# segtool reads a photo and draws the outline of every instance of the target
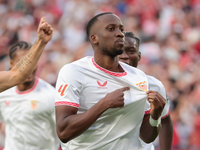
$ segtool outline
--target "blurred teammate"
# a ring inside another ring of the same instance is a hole
[[[1,92],[9,88],[24,82],[29,75],[35,70],[37,63],[46,45],[51,39],[53,34],[53,30],[50,25],[46,22],[44,16],[40,21],[37,32],[38,32],[38,38],[27,55],[26,55],[17,63],[13,67],[10,71],[1,71],[0,74],[0,92]]]
[[[117,55],[122,54],[124,42],[123,25],[120,19],[112,13],[102,13],[89,20],[87,27],[87,34],[94,50],[94,57],[87,57],[66,65],[60,70],[56,86],[56,115],[57,133],[62,142],[62,150],[80,150],[85,149],[94,150],[138,150],[143,149],[139,140],[139,136],[146,142],[152,142],[157,136],[161,127],[160,124],[160,117],[165,104],[165,100],[158,92],[152,91],[148,91],[147,77],[143,72],[124,63],[118,61]],[[143,120],[145,109],[145,104],[147,100],[151,103],[151,108],[150,115],[145,116],[143,125],[141,126]]]
[[[2,120],[6,122],[6,127],[5,150],[56,150],[58,147],[58,140],[56,132],[55,119],[55,105],[54,107],[55,90],[53,86],[46,82],[40,79],[35,76],[36,68],[31,75],[25,80],[25,82],[0,93],[0,121]],[[14,67],[17,63],[23,57],[28,53],[31,46],[28,42],[19,41],[10,49],[9,54],[11,67]]]
[[[124,49],[123,54],[119,55],[119,60],[130,65],[134,67],[137,67],[139,62],[141,58],[141,54],[139,50],[139,44],[140,42],[138,38],[134,36],[135,35],[131,32],[125,32],[125,38]],[[162,128],[159,135],[159,139],[160,145],[159,143],[160,150],[170,150],[172,145],[173,128],[172,123],[169,112],[170,106],[169,107],[170,104],[168,100],[166,102],[166,104],[162,113],[162,120],[161,122]],[[152,90],[158,91],[165,99],[167,99],[166,94],[165,89],[163,85],[160,81],[155,78],[151,76],[147,76],[148,81],[149,85],[149,89]],[[145,144],[144,142],[144,149],[147,150],[154,150],[154,147],[152,143],[150,144]],[[147,107],[149,104],[150,103],[147,103]],[[149,111],[145,112],[148,113],[148,112]]]

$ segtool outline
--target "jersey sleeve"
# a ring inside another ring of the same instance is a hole
[[[166,99],[166,103],[161,116],[162,118],[162,119],[168,116],[170,112],[170,101],[167,97]]]
[[[164,97],[166,101],[165,106],[163,110],[161,115],[162,119],[168,116],[170,111],[170,103],[167,97],[165,89],[163,84],[161,82],[160,89],[160,94]]]
[[[152,90],[159,92],[159,94],[165,98],[166,102],[165,106],[162,112],[161,117],[164,118],[168,116],[170,111],[170,101],[168,100],[164,86],[160,81],[153,77],[148,76],[150,77],[148,77],[149,85],[149,89]],[[147,99],[145,106],[145,114],[149,114],[151,109],[150,106],[150,104]]]
[[[81,90],[82,85],[80,81],[80,77],[83,81],[84,75],[80,73],[76,67],[71,64],[67,64],[69,65],[66,65],[60,70],[57,81],[56,85],[56,89],[55,104],[56,106],[61,105],[66,105],[74,107],[79,108],[79,102],[80,98],[79,94]]]

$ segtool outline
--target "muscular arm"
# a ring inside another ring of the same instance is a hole
[[[161,125],[157,126],[159,127],[152,126],[149,122],[150,115],[154,120],[158,120],[159,117],[161,117],[161,114],[165,105],[165,100],[158,92],[150,90],[150,91],[147,92],[148,95],[147,98],[150,104],[151,110],[150,109],[150,114],[144,115],[143,122],[140,129],[140,137],[144,142],[149,143],[153,142],[155,140],[159,133],[161,129]]]
[[[24,82],[29,75],[35,70],[37,63],[45,47],[48,42],[52,37],[53,30],[50,25],[49,25],[45,22],[45,18],[42,18],[39,25],[38,30],[38,38],[30,50],[10,71],[4,71],[0,72],[0,92],[1,92],[11,87]]]
[[[100,102],[96,104],[91,108],[85,112],[81,114],[76,114],[78,110],[78,109],[73,107],[64,105],[58,106],[56,106],[56,117],[57,131],[58,137],[59,137],[61,141],[65,143],[81,134],[91,126],[99,117],[107,108],[103,105],[101,104],[101,100]]]
[[[170,115],[169,115],[165,118],[164,118],[161,120],[162,128],[159,135],[159,144],[160,150],[171,150],[172,145],[173,133],[173,127]]]
[[[4,71],[0,72],[0,92],[1,92],[11,87],[21,83],[25,81],[26,79],[33,71],[36,67],[38,61],[46,44],[41,41],[42,40],[37,40],[33,46],[32,47],[30,51],[18,62],[17,63],[10,71]]]
[[[148,114],[144,116],[142,126],[141,124],[140,133],[140,137],[144,142],[149,143],[153,142],[155,140],[159,133],[161,129],[161,125],[158,126],[160,127],[152,127],[149,122],[149,120],[150,114]]]
[[[109,108],[123,107],[124,103],[123,93],[125,90],[129,90],[129,88],[125,87],[126,88],[119,89],[113,92],[109,93],[102,99],[92,107],[83,113],[81,114],[77,114],[78,108],[73,107],[65,105],[56,106],[56,124],[58,137],[59,137],[61,141],[65,143],[74,138],[78,136],[88,129],[100,116],[101,114]]]

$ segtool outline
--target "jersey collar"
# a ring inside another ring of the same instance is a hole
[[[37,76],[34,84],[32,88],[28,90],[24,91],[19,91],[17,87],[17,85],[15,89],[15,90],[17,94],[26,94],[32,92],[36,87],[38,83],[39,79],[38,80]]]
[[[113,72],[105,69],[99,66],[94,60],[94,58],[92,58],[92,62],[95,67],[100,70],[108,74],[113,76],[120,77],[127,75],[127,72],[117,73],[119,72]]]

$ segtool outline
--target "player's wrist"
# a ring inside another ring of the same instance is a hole
[[[105,100],[105,98],[102,99],[98,102],[100,105],[104,110],[104,111],[110,108],[109,105]]]
[[[161,123],[161,116],[156,120],[151,117],[151,116],[150,114],[149,122],[152,127],[159,127],[159,126]]]
[[[37,40],[34,42],[42,46],[47,46],[45,45],[49,42],[44,41],[44,39],[38,36]]]

